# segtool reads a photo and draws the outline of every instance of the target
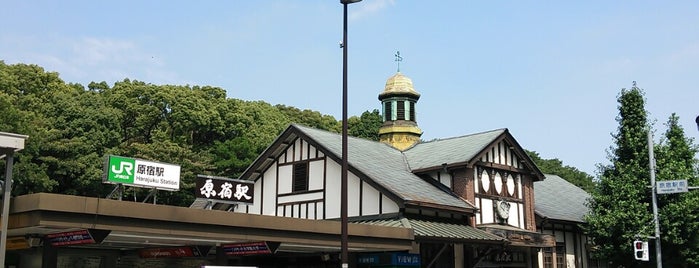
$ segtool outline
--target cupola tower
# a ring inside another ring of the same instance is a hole
[[[398,72],[386,81],[384,92],[379,94],[378,98],[381,102],[382,107],[383,123],[379,130],[379,141],[386,143],[401,151],[408,149],[419,142],[422,131],[418,128],[416,120],[416,104],[420,96],[418,92],[414,90],[411,79]]]

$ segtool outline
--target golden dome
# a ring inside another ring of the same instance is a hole
[[[389,96],[398,95],[409,95],[415,97],[417,100],[420,96],[420,94],[414,90],[412,80],[399,72],[398,72],[386,81],[385,88],[383,92],[379,94],[379,100]]]

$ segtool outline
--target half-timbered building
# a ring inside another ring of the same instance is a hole
[[[556,175],[546,174],[546,179],[535,183],[535,209],[537,229],[541,233],[553,235],[555,239],[555,247],[545,248],[538,255],[538,266],[544,268],[568,267],[572,268],[597,267],[607,267],[606,261],[592,258],[590,252],[591,248],[588,239],[583,230],[585,223],[584,217],[590,211],[585,204],[590,197],[589,193],[560,177]]]
[[[348,137],[348,217],[354,223],[410,228],[414,231],[415,239],[412,253],[420,253],[422,267],[535,267],[540,249],[555,246],[554,237],[537,232],[534,208],[534,182],[543,180],[544,176],[523,150],[508,129],[499,129],[456,137],[424,142],[420,140],[422,132],[417,125],[416,104],[420,96],[407,76],[398,73],[387,80],[384,91],[379,94],[384,122],[379,131],[380,141]],[[340,216],[342,136],[338,134],[294,124],[289,126],[254,162],[239,179],[254,181],[254,203],[249,205],[232,205],[227,209],[243,213],[318,220],[338,220]],[[359,252],[351,252],[355,258]]]

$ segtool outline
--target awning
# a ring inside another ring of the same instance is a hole
[[[531,247],[555,247],[555,237],[552,235],[539,233],[504,225],[489,224],[478,226],[482,230],[499,237],[507,239],[507,240],[511,246]]]
[[[87,197],[42,193],[13,197],[9,220],[9,236],[34,237],[45,237],[49,234],[94,229],[111,231],[102,243],[90,245],[80,245],[80,247],[88,247],[130,249],[153,247],[197,245],[207,246],[254,241],[272,241],[282,243],[278,251],[299,252],[331,252],[340,250],[340,221],[315,220],[256,215],[213,210],[198,209]],[[390,251],[402,251],[412,249],[413,231],[406,228],[396,228],[355,224],[348,224],[349,250],[353,252]]]
[[[441,221],[436,219],[432,220],[422,219],[414,219],[402,217],[398,218],[365,220],[352,222],[356,223],[395,227],[413,228],[416,241],[449,241],[459,243],[494,244],[505,244],[507,241],[502,237],[479,229],[471,226],[465,223],[454,222],[449,220]]]

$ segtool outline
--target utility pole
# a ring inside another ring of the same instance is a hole
[[[653,149],[654,149],[652,132],[649,127],[648,132],[648,143],[649,161],[650,175],[652,194],[652,207],[654,220],[655,230],[656,257],[657,264],[657,268],[662,268],[661,240],[660,237],[660,229],[658,217],[657,198],[657,192],[655,179],[655,161]]]

